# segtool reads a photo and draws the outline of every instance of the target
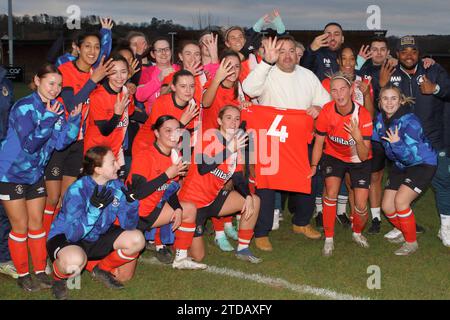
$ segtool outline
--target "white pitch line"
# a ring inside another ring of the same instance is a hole
[[[367,297],[360,297],[347,294],[343,294],[332,290],[322,288],[318,288],[306,285],[302,285],[294,284],[280,278],[274,278],[258,274],[249,274],[239,271],[227,268],[223,268],[214,266],[210,266],[205,270],[202,271],[218,275],[224,275],[235,278],[252,281],[258,283],[274,287],[280,287],[302,294],[311,294],[323,298],[335,300],[371,300]],[[148,264],[167,266],[161,263],[154,257],[152,258],[140,258],[139,261]]]

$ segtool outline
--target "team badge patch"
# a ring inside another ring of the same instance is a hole
[[[3,86],[2,91],[3,96],[5,96],[5,97],[9,95],[9,91],[7,87],[5,86]]]
[[[201,235],[203,234],[203,227],[202,225],[198,225],[196,228],[195,233]]]
[[[327,166],[329,167],[326,167],[326,174],[328,174],[332,173],[333,170],[331,166]]]
[[[59,167],[53,167],[51,171],[51,174],[56,177],[57,176],[61,175],[60,174],[60,170]]]
[[[23,186],[19,184],[20,185],[16,185],[15,190],[16,193],[20,195],[22,195],[24,191]]]
[[[118,198],[114,197],[114,199],[112,203],[113,208],[114,207],[118,207],[120,204],[120,202]]]

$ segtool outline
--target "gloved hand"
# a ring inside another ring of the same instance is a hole
[[[113,200],[115,198],[112,196],[112,192],[105,187],[100,191],[99,192],[99,187],[97,184],[92,195],[90,199],[90,203],[97,208],[100,209],[107,207]]]

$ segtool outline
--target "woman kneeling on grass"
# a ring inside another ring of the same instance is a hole
[[[424,134],[422,126],[418,118],[413,114],[409,105],[413,100],[404,96],[397,87],[389,86],[383,88],[380,93],[380,106],[381,112],[376,118],[373,136],[373,140],[382,143],[387,157],[394,162],[389,174],[382,201],[382,208],[386,216],[393,225],[402,232],[398,237],[388,241],[395,243],[403,243],[402,247],[395,251],[395,255],[403,256],[414,253],[418,248],[416,237],[416,226],[411,204],[431,182],[436,170],[437,162],[437,154]]]
[[[114,289],[122,289],[124,285],[112,275],[111,271],[136,259],[139,253],[145,247],[145,241],[141,232],[136,229],[138,221],[138,204],[124,187],[123,183],[118,179],[117,173],[120,168],[111,149],[101,146],[91,148],[87,151],[84,160],[84,172],[86,176],[82,177],[69,187],[64,197],[61,211],[53,223],[48,237],[47,248],[50,258],[53,262],[54,276],[53,293],[57,299],[67,299],[66,279],[79,275],[84,268],[88,260],[101,260],[92,272],[93,278],[102,282],[108,287]],[[118,225],[114,222],[118,220]]]
[[[242,213],[239,225],[238,235],[239,243],[236,253],[237,258],[254,263],[258,263],[262,260],[255,257],[249,249],[249,245],[253,236],[255,225],[258,217],[260,206],[260,198],[250,193],[248,183],[245,179],[238,163],[238,153],[243,151],[246,145],[247,138],[246,134],[239,134],[240,116],[240,110],[234,106],[225,106],[220,110],[217,120],[219,124],[219,129],[214,130],[210,136],[211,143],[206,142],[208,133],[204,134],[202,151],[195,155],[196,163],[191,166],[181,188],[179,195],[180,200],[192,202],[197,206],[196,230],[190,251],[190,255],[194,260],[199,261],[205,257],[205,250],[202,236],[204,224],[209,217],[220,217]],[[224,189],[225,184],[232,179],[236,191],[229,191]]]

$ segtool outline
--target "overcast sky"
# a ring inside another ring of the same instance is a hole
[[[397,1],[339,0],[317,0],[311,1],[289,0],[272,1],[256,0],[164,0],[56,0],[13,0],[13,14],[17,15],[45,13],[56,16],[60,15],[67,16],[66,9],[71,5],[78,5],[81,10],[81,15],[91,15],[112,16],[116,21],[135,22],[149,22],[152,17],[169,20],[185,26],[198,27],[198,15],[205,17],[210,14],[213,23],[223,26],[232,25],[251,26],[263,14],[272,10],[275,3],[285,23],[287,29],[321,29],[328,21],[336,21],[342,24],[344,29],[361,30],[367,30],[366,22],[369,15],[366,11],[369,5],[378,5],[381,10],[381,29],[388,29],[388,35],[398,35],[413,34],[417,35],[436,34],[450,34],[450,0],[401,0]],[[7,6],[8,0],[0,0],[0,12],[7,14]]]

